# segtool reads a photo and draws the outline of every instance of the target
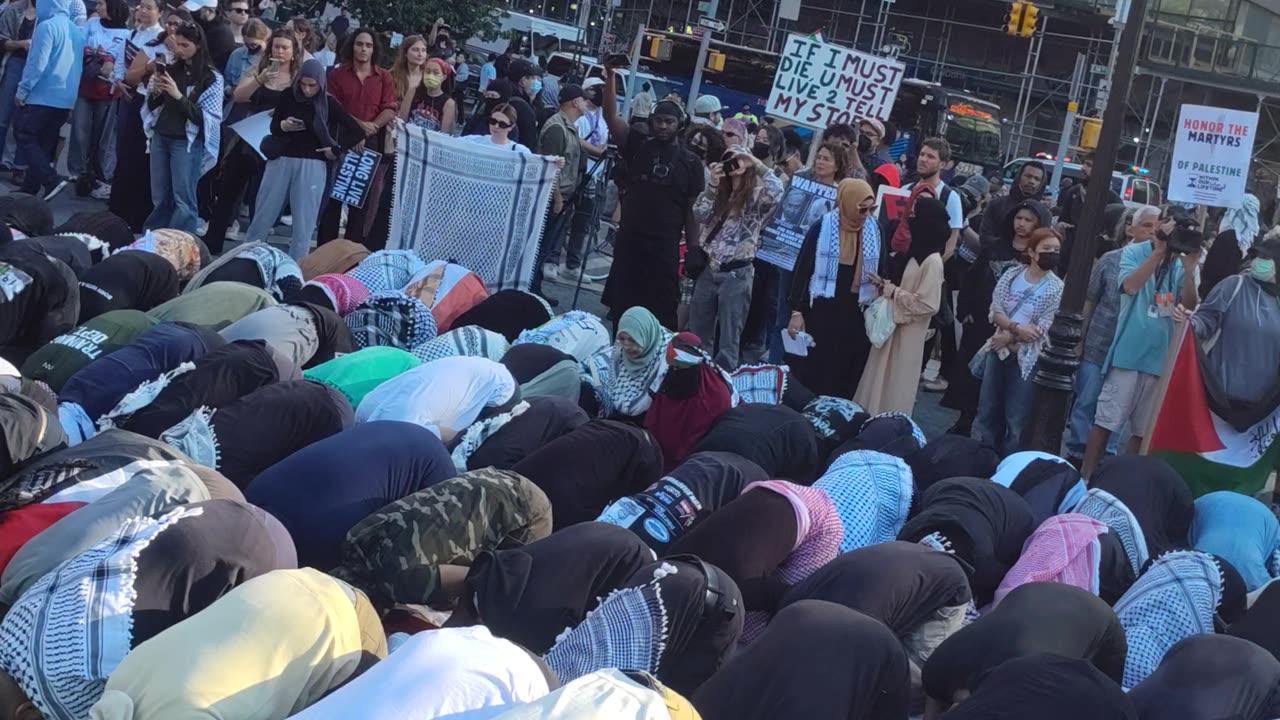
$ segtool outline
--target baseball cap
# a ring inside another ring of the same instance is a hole
[[[204,8],[211,8],[216,9],[218,5],[218,0],[187,0],[181,7],[189,12],[195,12]]]
[[[580,98],[584,97],[583,87],[575,84],[567,84],[560,88],[558,96],[558,103],[564,104]]]
[[[708,114],[721,111],[725,109],[718,97],[708,95],[701,95],[695,103],[694,112],[698,114]]]

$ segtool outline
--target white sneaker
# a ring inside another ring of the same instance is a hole
[[[91,191],[90,196],[94,199],[105,201],[109,201],[111,194],[111,185],[100,181],[95,188]]]
[[[293,219],[291,215],[285,215],[280,218],[280,223],[291,228],[293,224]]]
[[[544,263],[542,273],[543,271],[543,279],[555,281],[559,278],[559,268],[557,264],[549,263]]]

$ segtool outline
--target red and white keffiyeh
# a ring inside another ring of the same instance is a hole
[[[1033,582],[1052,582],[1072,585],[1099,594],[1099,569],[1101,554],[1100,536],[1110,531],[1106,525],[1085,515],[1070,513],[1047,518],[1026,541],[1020,558],[1007,574],[995,592],[992,607],[999,604],[1005,595],[1020,585]]]

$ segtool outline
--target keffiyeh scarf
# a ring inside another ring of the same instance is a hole
[[[577,626],[562,633],[543,659],[562,682],[568,682],[596,671],[611,668],[627,671],[656,672],[665,649],[669,631],[667,614],[658,578],[646,585],[614,591]]]
[[[396,290],[374,292],[357,308],[343,319],[351,331],[356,348],[388,346],[407,350],[432,340],[437,334],[433,315],[422,303]]]
[[[1114,609],[1125,631],[1129,647],[1122,682],[1123,689],[1130,690],[1154,672],[1167,651],[1179,641],[1192,635],[1215,632],[1213,618],[1223,594],[1222,572],[1212,555],[1195,551],[1174,551],[1159,557],[1116,604]]]
[[[443,358],[460,356],[469,357],[482,357],[499,362],[510,347],[505,337],[492,331],[476,326],[464,326],[449,331],[413,348],[411,352],[424,363]]]
[[[871,545],[893,541],[901,530],[910,511],[913,495],[913,482],[911,470],[900,458],[874,451],[856,450],[841,455],[812,487],[822,490],[832,501],[839,517],[843,533],[839,548],[840,553]]]
[[[387,291],[400,291],[406,287],[418,273],[426,269],[426,264],[411,251],[403,250],[381,250],[370,255],[361,261],[359,265],[345,274],[361,282],[372,294]]]
[[[1034,582],[1049,582],[1071,585],[1098,595],[1100,582],[1101,544],[1099,538],[1110,531],[1105,524],[1081,514],[1066,514],[1051,517],[1043,522],[1026,541],[1019,559],[1006,575],[994,594],[993,605],[998,605],[1005,595],[1021,585]]]
[[[447,259],[474,271],[491,291],[528,288],[537,269],[537,255],[558,170],[551,158],[485,147],[405,124],[397,131],[394,190],[388,247],[411,250],[423,258]]]
[[[839,234],[840,225],[839,209],[828,212],[823,218],[816,248],[814,268],[809,287],[810,301],[820,298],[834,298],[836,280],[839,269],[840,243]],[[870,275],[878,270],[878,263],[866,262],[866,258],[879,258],[881,238],[878,223],[870,219],[863,226],[861,234],[861,253],[864,260],[862,264],[862,277],[858,278],[859,286],[854,288],[857,293],[860,287],[870,282]]]
[[[610,357],[603,393],[604,400],[603,415],[608,416],[634,416],[643,414],[651,404],[653,395],[661,384],[666,372],[666,349],[674,335],[664,329],[657,351],[653,352],[649,363],[637,369],[624,362],[622,351],[613,345],[605,351]]]
[[[585,361],[597,353],[609,347],[612,341],[610,334],[601,321],[595,316],[587,312],[574,310],[554,318],[536,329],[522,331],[517,339],[512,345],[535,344],[550,346],[573,357],[580,362]]]
[[[320,288],[329,299],[335,310],[340,316],[347,316],[369,297],[370,291],[356,278],[343,274],[325,274],[314,278],[305,284]]]
[[[141,517],[129,519],[115,531],[89,549],[69,559],[37,581],[17,600],[0,625],[0,668],[10,674],[45,717],[60,720],[77,720],[88,717],[90,708],[101,696],[108,678],[132,647],[132,618],[138,557],[161,532],[184,518],[199,515],[203,509],[182,506],[157,519]]]
[[[160,439],[188,456],[201,465],[214,469],[218,468],[220,461],[220,450],[215,431],[211,423],[212,416],[217,410],[203,405],[181,422],[162,433]]]
[[[1135,516],[1124,503],[1109,493],[1097,487],[1088,491],[1072,512],[1089,517],[1106,525],[1119,539],[1130,562],[1134,576],[1138,576],[1148,559],[1147,543],[1142,528]]]

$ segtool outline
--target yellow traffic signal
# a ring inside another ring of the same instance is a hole
[[[1006,33],[1010,35],[1017,36],[1021,35],[1022,20],[1027,3],[1019,0],[1012,3],[1010,7],[1010,12],[1006,17]]]
[[[1020,29],[1020,35],[1023,37],[1030,37],[1034,35],[1037,25],[1039,9],[1034,3],[1027,2],[1024,7]]]

